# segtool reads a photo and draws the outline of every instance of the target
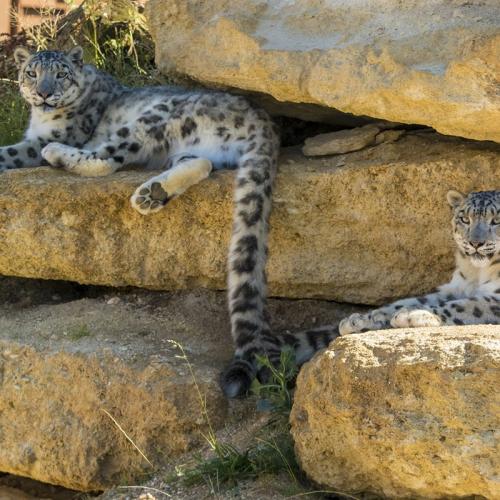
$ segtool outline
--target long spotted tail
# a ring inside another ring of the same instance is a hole
[[[259,110],[254,110],[258,122],[249,138],[245,151],[239,160],[236,178],[233,229],[228,258],[228,301],[232,335],[235,346],[235,354],[231,364],[222,376],[221,385],[227,397],[239,397],[247,392],[256,373],[256,354],[266,355],[272,358],[279,356],[280,348],[279,341],[271,335],[266,310],[266,295],[267,291],[265,269],[267,253],[268,222],[271,209],[272,187],[276,171],[279,148],[279,138],[274,126],[267,114]]]
[[[263,355],[268,357],[272,363],[278,364],[283,345],[293,345],[297,351],[297,359],[301,363],[337,335],[323,329],[316,330],[314,336],[311,332],[275,336],[271,334],[266,306],[266,281],[265,268],[267,256],[268,222],[271,209],[272,187],[276,171],[279,143],[278,134],[266,113],[256,110],[256,117],[260,125],[253,130],[254,136],[250,136],[246,149],[239,161],[235,191],[234,224],[228,259],[228,297],[232,336],[235,344],[235,354],[231,364],[222,376],[221,385],[227,397],[238,397],[247,393],[254,378],[266,375],[258,373],[256,355]]]
[[[327,347],[334,339],[340,336],[338,326],[324,326],[296,333],[283,333],[276,336],[279,340],[282,348],[288,346],[294,350],[296,365],[300,366],[313,357],[316,352]]]

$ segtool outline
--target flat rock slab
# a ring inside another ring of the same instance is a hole
[[[0,470],[79,490],[99,490],[117,484],[132,483],[140,477],[169,460],[204,442],[201,434],[208,430],[201,397],[205,399],[207,413],[215,429],[223,422],[227,411],[227,404],[217,384],[224,349],[215,342],[202,344],[206,330],[198,329],[199,345],[195,343],[183,321],[181,303],[177,315],[167,308],[160,314],[141,306],[132,311],[130,304],[109,305],[102,301],[86,299],[80,301],[36,308],[24,314],[4,314],[0,319],[0,371],[1,377],[0,420]],[[179,349],[168,341],[172,338],[182,342],[192,366],[192,375]],[[127,439],[118,425],[127,433],[153,465],[148,463]],[[194,330],[196,325],[192,322],[188,325]]]
[[[500,142],[500,96],[498,92],[500,68],[500,5],[498,0],[458,2],[443,0],[360,0],[349,2],[342,0],[210,0],[150,0],[147,7],[150,28],[155,42],[157,64],[164,73],[180,73],[207,84],[261,92],[287,103],[311,103],[353,114],[412,124],[426,124],[445,134]]]
[[[58,291],[48,281],[45,296],[26,281],[0,277],[0,290],[12,291],[11,301],[0,300],[0,471],[80,490],[100,490],[116,485],[135,485],[152,473],[161,474],[165,465],[174,463],[185,452],[206,447],[207,416],[214,430],[234,422],[233,413],[252,414],[253,402],[234,402],[229,406],[218,387],[218,375],[232,355],[225,294],[211,291],[160,293],[143,291],[99,293],[97,297],[74,298]],[[273,329],[305,329],[320,324],[335,323],[357,309],[324,302],[270,300]],[[152,464],[148,463],[126,438],[123,431],[131,438]],[[183,353],[171,340],[181,344],[190,364],[183,358]],[[22,295],[32,298],[31,302],[22,300]]]
[[[385,498],[460,498],[475,495],[490,499],[499,498],[500,442],[500,423],[498,382],[500,377],[500,326],[476,326],[372,332],[338,339],[303,368],[299,374],[291,420],[296,452],[303,469],[316,483],[344,492],[370,492]]]
[[[409,135],[395,143],[381,145],[345,155],[321,159],[307,159],[296,149],[283,151],[274,197],[270,244],[269,281],[271,295],[286,297],[318,297],[356,303],[381,303],[393,298],[426,291],[447,280],[453,267],[453,247],[449,226],[449,209],[445,198],[447,190],[496,189],[500,167],[500,145],[456,140],[428,134],[423,136]],[[129,203],[130,195],[151,173],[129,171],[102,178],[82,178],[47,168],[7,172],[0,177],[0,274],[28,277],[69,280],[83,283],[170,290],[196,287],[225,288],[226,255],[231,229],[233,171],[220,171],[173,201],[160,213],[146,217],[134,212]]]
[[[381,130],[373,124],[357,128],[343,130],[336,132],[322,134],[306,139],[302,151],[305,156],[319,156],[346,153],[359,150],[375,142],[377,136]]]
[[[500,147],[494,144],[443,138],[434,134],[406,135],[398,141],[335,157],[307,159],[296,149],[283,150],[275,189],[268,269],[271,295],[296,298],[317,297],[346,302],[376,304],[398,297],[427,291],[448,279],[454,264],[449,218],[450,212],[445,198],[447,190],[499,189],[498,174],[500,170]],[[102,178],[83,178],[47,168],[11,171],[0,176],[0,274],[118,286],[128,285],[165,290],[200,287],[225,289],[226,255],[231,228],[233,172],[222,170],[169,203],[165,210],[147,217],[134,212],[129,203],[130,194],[153,173],[129,171]]]

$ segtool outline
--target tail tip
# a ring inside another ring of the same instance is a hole
[[[221,374],[220,385],[225,396],[229,399],[242,398],[249,392],[252,381],[252,376],[245,369],[240,366],[231,366]]]

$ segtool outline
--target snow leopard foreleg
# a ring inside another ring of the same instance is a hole
[[[42,163],[41,148],[40,142],[36,141],[26,140],[10,146],[0,147],[0,172],[10,169],[39,167]]]
[[[52,166],[58,168],[63,168],[67,171],[82,176],[91,177],[106,176],[116,171],[126,165],[139,161],[142,156],[141,151],[142,147],[140,143],[132,141],[130,142],[122,140],[118,137],[99,145],[94,149],[81,149],[63,144],[54,142],[48,144],[43,148],[41,153],[44,159]]]
[[[170,160],[172,166],[164,172],[150,179],[138,187],[132,196],[130,201],[133,208],[143,215],[154,213],[160,210],[173,198],[180,195],[190,187],[208,177],[212,169],[212,164],[210,160],[192,155],[187,154],[174,156]]]
[[[221,385],[227,397],[236,397],[245,394],[257,372],[257,362],[256,355],[267,355],[272,362],[278,362],[281,350],[281,343],[278,337],[271,335],[266,308],[266,283],[265,268],[267,253],[268,220],[270,215],[272,187],[275,174],[279,149],[279,140],[271,122],[268,120],[263,123],[256,140],[250,141],[238,163],[235,192],[234,221],[228,260],[228,297],[232,336],[235,344],[235,353],[233,361],[222,376]]]
[[[339,329],[340,335],[346,335],[356,333],[360,333],[372,330],[378,330],[392,328],[391,320],[396,313],[405,310],[420,310],[425,309],[430,313],[420,315],[420,322],[427,322],[426,326],[436,326],[440,324],[440,318],[433,313],[433,310],[446,302],[448,295],[441,292],[436,292],[424,296],[402,299],[390,304],[374,310],[365,314],[356,313],[342,320],[339,325]]]
[[[476,297],[445,301],[433,306],[427,305],[421,305],[418,309],[403,308],[396,312],[392,317],[390,322],[392,327],[397,328],[449,325],[482,324],[498,324],[500,321],[500,293],[488,296]]]

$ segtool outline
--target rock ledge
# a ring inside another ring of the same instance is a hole
[[[449,210],[445,198],[448,189],[469,190],[498,188],[500,149],[498,145],[446,138],[432,134],[410,134],[394,143],[386,143],[348,154],[307,160],[296,147],[282,152],[276,185],[270,235],[269,283],[271,295],[298,298],[325,298],[354,303],[381,303],[396,297],[425,292],[448,279],[453,265],[453,248],[449,227]],[[98,179],[82,178],[46,168],[12,171],[0,176],[0,274],[27,277],[76,281],[82,283],[170,290],[196,287],[225,288],[226,253],[231,229],[233,172],[218,172],[171,202],[165,210],[148,217],[141,216],[130,207],[129,195],[152,173],[129,171]]]

